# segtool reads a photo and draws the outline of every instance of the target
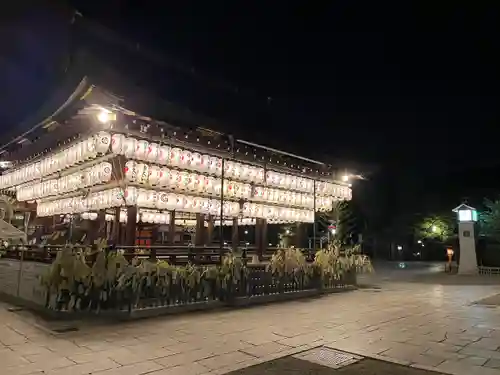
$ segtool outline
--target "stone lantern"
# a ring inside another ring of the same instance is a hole
[[[457,213],[460,254],[459,263],[458,274],[477,274],[478,272],[476,252],[475,227],[475,222],[477,222],[477,211],[476,209],[465,204],[461,204],[452,211]]]

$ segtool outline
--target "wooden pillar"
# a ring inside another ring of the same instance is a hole
[[[262,244],[263,254],[266,254],[266,251],[269,243],[267,234],[268,226],[267,221],[266,219],[262,219],[261,230],[262,231],[261,238]]]
[[[175,222],[175,211],[170,211],[170,219],[168,237],[168,243],[169,245],[173,245],[175,242],[176,229]]]
[[[262,246],[263,245],[262,236],[262,231],[263,219],[258,218],[256,219],[255,230],[255,240],[256,250],[259,261],[262,261],[263,257],[264,250]]]
[[[296,224],[295,239],[294,244],[296,248],[302,248],[304,247],[305,233],[305,226],[303,223],[297,222]]]
[[[135,244],[136,237],[137,215],[137,207],[135,206],[131,206],[127,207],[127,219],[126,228],[125,241],[127,246],[134,246]]]
[[[205,244],[207,245],[211,245],[212,243],[213,236],[214,230],[214,219],[212,215],[209,215],[208,218],[208,222],[207,233],[205,241],[206,241]]]
[[[111,238],[111,242],[116,245],[120,242],[120,217],[121,211],[120,207],[116,207],[115,209],[114,207],[114,218],[112,228]]]
[[[235,250],[238,248],[239,242],[239,237],[238,222],[238,218],[236,217],[234,217],[232,223],[232,235],[231,239],[232,245],[232,249]]]
[[[196,246],[200,246],[204,244],[205,240],[204,241],[205,236],[204,215],[200,213],[196,213],[196,226],[195,231],[196,229],[195,236],[195,244]]]

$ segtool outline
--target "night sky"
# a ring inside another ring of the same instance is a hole
[[[152,49],[169,58],[188,72],[192,70],[217,90],[244,104],[238,107],[216,95],[202,95],[196,90],[170,91],[177,74],[154,65],[121,62],[129,70],[150,70],[158,77],[155,88],[173,102],[184,102],[195,111],[197,102],[203,101],[211,114],[234,125],[234,134],[253,132],[258,139],[285,150],[350,166],[355,161],[361,172],[371,173],[375,185],[382,178],[388,194],[404,190],[402,201],[417,205],[424,201],[438,210],[467,196],[473,201],[500,191],[499,109],[499,58],[498,8],[490,5],[462,7],[448,2],[404,2],[386,7],[377,2],[336,1],[313,6],[311,2],[245,2],[196,2],[196,7],[184,2],[148,5],[144,2],[114,0],[98,7],[87,1],[73,1],[87,21],[109,28],[131,43]],[[1,131],[9,131],[40,104],[53,87],[68,52],[71,27],[51,10],[33,9],[2,27],[0,41],[11,46],[0,50],[0,109]]]

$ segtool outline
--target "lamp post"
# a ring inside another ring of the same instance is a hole
[[[457,214],[459,242],[460,252],[459,259],[458,274],[478,274],[476,253],[476,249],[474,228],[477,221],[477,213],[476,209],[465,204],[462,204],[452,210]]]

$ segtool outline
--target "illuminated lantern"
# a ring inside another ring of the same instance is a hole
[[[149,172],[149,167],[148,165],[143,163],[139,163],[137,166],[137,182],[141,184],[145,184],[148,182]]]
[[[192,154],[192,168],[195,170],[202,170],[202,156],[198,153],[196,152]]]
[[[93,137],[89,137],[86,141],[86,156],[85,154],[86,159],[91,159],[95,158],[97,154],[96,147],[96,139]]]
[[[156,163],[158,161],[159,153],[159,145],[156,143],[150,143],[148,147],[146,156],[146,160],[152,162],[152,163]]]
[[[137,174],[138,172],[137,167],[137,163],[134,161],[127,161],[125,165],[124,171],[125,175],[125,179],[130,182],[136,182],[137,180]]]
[[[169,194],[165,192],[160,192],[158,195],[158,199],[156,205],[157,208],[162,210],[168,208],[168,204]]]
[[[214,170],[216,175],[219,176],[222,174],[222,159],[220,158],[214,158],[213,163],[214,161]]]
[[[191,168],[192,158],[192,154],[191,152],[187,150],[183,150],[181,153],[180,158],[180,164],[181,166],[189,169]]]
[[[169,177],[169,182],[168,186],[174,189],[175,190],[180,189],[178,175],[179,177],[179,172],[175,170],[170,170]]]
[[[175,166],[180,166],[180,163],[182,150],[178,148],[172,148],[170,152],[170,165]]]
[[[224,173],[226,178],[230,178],[233,176],[234,166],[234,162],[230,161],[225,161],[224,166]]]
[[[162,167],[160,171],[160,176],[159,180],[158,185],[162,187],[165,187],[169,185],[170,175],[170,171],[168,168],[164,167]]]
[[[210,213],[209,212],[210,204],[210,200],[206,198],[202,198],[200,199],[201,205],[200,211],[206,214]]]
[[[116,133],[111,136],[111,149],[114,155],[122,155],[124,151],[125,135]]]
[[[161,165],[166,165],[170,163],[170,154],[171,148],[168,146],[162,145],[164,146],[160,146],[158,150],[158,155],[157,159],[158,163],[163,164]]]
[[[155,186],[159,183],[161,175],[161,169],[157,166],[153,166],[155,165],[149,167],[149,176],[148,181],[150,185]]]
[[[113,207],[118,207],[124,204],[124,195],[123,191],[119,188],[113,188],[115,189],[111,189],[110,195],[111,193],[110,206]]]
[[[180,195],[177,195],[176,198],[176,204],[175,206],[176,210],[183,211],[186,204],[184,197],[185,196]]]
[[[204,182],[204,176],[198,174],[194,174],[193,177],[193,191],[195,191],[199,193],[203,192]]]
[[[238,179],[239,180],[241,179],[242,171],[242,164],[238,163],[235,163],[234,168],[234,173],[233,171],[234,178]]]
[[[136,150],[137,141],[135,138],[131,137],[126,137],[124,143],[122,150],[124,156],[128,158],[134,158]]]
[[[145,206],[151,208],[155,208],[158,198],[158,193],[154,190],[149,190],[147,194],[147,202],[146,200]]]
[[[178,183],[179,187],[183,190],[187,190],[188,188],[189,178],[190,174],[186,172],[180,172],[178,176]]]
[[[144,189],[138,189],[137,194],[137,199],[136,203],[138,207],[146,207],[147,205],[148,195],[148,191]]]
[[[176,209],[177,205],[177,195],[175,194],[168,194],[168,196],[167,209],[172,210]]]
[[[139,160],[146,160],[147,152],[149,144],[147,141],[143,140],[138,140],[136,144],[136,150],[135,148],[134,158],[138,159]]]
[[[194,197],[193,197],[191,201],[192,209],[193,212],[199,212],[201,211],[202,203],[200,198]]]
[[[191,191],[195,191],[196,189],[196,179],[198,175],[193,173],[189,173],[187,177],[187,189]]]
[[[204,153],[201,157],[200,171],[208,173],[210,170],[210,156],[205,154]]]
[[[94,137],[95,137],[95,150],[98,156],[99,155],[103,155],[107,153],[111,144],[111,135],[106,132],[102,131],[97,133]]]
[[[112,165],[108,162],[102,162],[100,166],[100,182],[108,182],[111,180],[112,170]]]

